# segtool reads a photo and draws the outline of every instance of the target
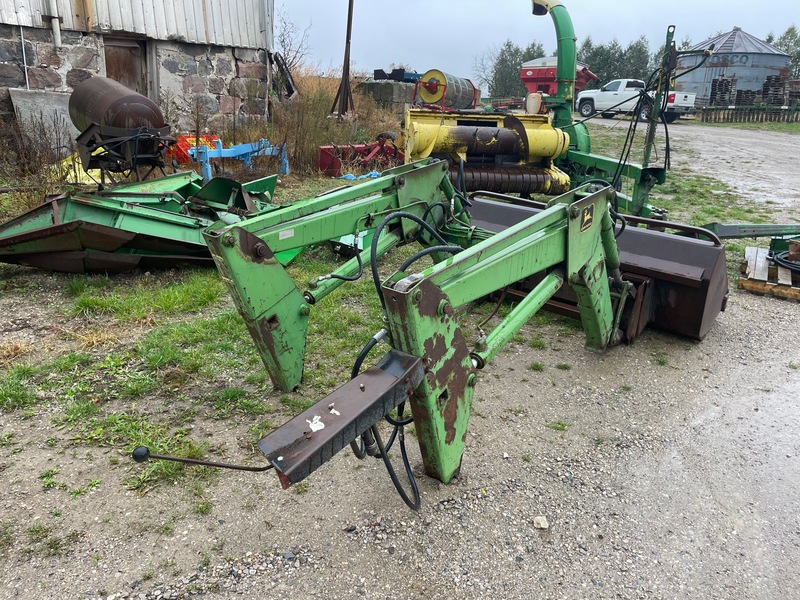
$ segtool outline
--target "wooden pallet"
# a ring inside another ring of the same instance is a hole
[[[741,265],[741,274],[739,280],[739,288],[761,294],[767,294],[782,298],[800,300],[800,275],[785,268],[770,264],[767,255],[769,251],[765,248],[747,247],[745,253],[745,260]]]

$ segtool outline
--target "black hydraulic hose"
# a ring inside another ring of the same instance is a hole
[[[389,214],[380,222],[374,233],[371,246],[370,261],[373,280],[383,310],[385,313],[385,300],[381,288],[380,276],[378,272],[377,255],[378,240],[383,230],[390,221],[399,218],[405,218],[415,222],[424,228],[438,241],[443,245],[448,245],[447,241],[429,224],[418,216],[408,212],[402,211],[397,211]]]
[[[387,333],[386,329],[382,329],[372,337],[362,349],[356,359],[351,371],[351,380],[358,376],[359,372],[364,361],[371,350]],[[350,442],[351,449],[356,457],[360,460],[366,456],[366,445],[363,433],[358,442],[354,440]],[[373,440],[366,440],[371,444]]]
[[[402,458],[408,480],[412,490],[413,497],[413,501],[409,497],[403,488],[391,463],[388,457],[386,447],[384,447],[377,425],[372,426],[372,432],[375,438],[383,460],[389,474],[396,489],[403,500],[412,510],[419,510],[421,503],[419,490],[410,465],[405,444],[403,429],[399,428],[399,438]]]
[[[782,251],[784,252],[777,253],[773,255],[773,260],[779,265],[795,273],[800,273],[800,263],[795,262],[788,259],[789,251]]]
[[[356,252],[355,257],[357,259],[358,267],[359,267],[357,273],[351,276],[340,275],[332,273],[328,275],[327,278],[351,282],[356,281],[362,277],[364,271],[363,262],[358,247],[358,237],[356,234],[355,239],[356,246],[355,249]],[[326,278],[326,277],[321,277],[318,281]]]
[[[456,254],[464,250],[461,246],[453,245],[442,245],[438,246],[434,246],[426,248],[416,253],[410,257],[399,267],[398,271],[403,272],[415,262],[421,258],[428,255],[439,252],[448,252],[454,254]]]
[[[617,212],[612,208],[610,208],[609,211],[612,221],[619,221],[620,225],[620,230],[616,231],[614,236],[616,240],[620,237],[625,230],[627,226],[627,220],[621,214]]]

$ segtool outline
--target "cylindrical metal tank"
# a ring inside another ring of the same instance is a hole
[[[479,95],[478,90],[470,80],[454,76],[436,69],[432,69],[423,74],[420,80],[418,94],[420,99],[427,104],[443,104],[444,107],[457,110],[474,108]]]
[[[164,117],[158,106],[148,98],[126,87],[117,81],[103,77],[93,77],[82,82],[75,87],[69,99],[69,112],[72,122],[79,131],[84,131],[93,124],[128,129],[144,127],[156,129],[165,127]]]
[[[714,52],[698,69],[694,68],[706,58],[700,54],[683,55],[678,58],[675,85],[676,91],[696,94],[695,106],[749,106],[761,101],[767,104],[784,105],[788,100],[787,82],[790,76],[791,56],[736,27],[731,31],[711,38],[692,47],[692,51],[700,51],[713,46]]]

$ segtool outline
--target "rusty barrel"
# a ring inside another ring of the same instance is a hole
[[[142,127],[157,129],[165,127],[164,117],[159,107],[150,99],[126,87],[115,80],[103,77],[93,77],[82,82],[75,87],[69,99],[69,112],[71,120],[77,129],[83,132],[93,124],[128,129],[136,129]]]

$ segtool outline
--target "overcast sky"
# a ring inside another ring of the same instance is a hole
[[[476,56],[501,45],[508,39],[523,48],[533,41],[541,42],[549,55],[557,46],[551,17],[533,17],[530,0],[355,0],[351,48],[351,69],[371,74],[374,69],[388,69],[392,63],[405,65],[419,72],[434,68],[462,77],[475,79],[474,67]],[[661,2],[648,2],[641,0],[562,0],[572,19],[579,45],[588,36],[596,43],[606,43],[616,39],[624,46],[644,35],[648,40],[652,51],[664,42],[667,26],[676,25],[675,40],[679,43],[687,37],[694,44],[737,27],[763,40],[770,32],[780,36],[791,24],[800,25],[800,3],[796,0],[767,0],[759,2],[739,0],[672,0]],[[276,11],[280,11],[300,30],[308,28],[309,54],[306,61],[326,71],[340,69],[343,60],[348,0],[275,0]]]

